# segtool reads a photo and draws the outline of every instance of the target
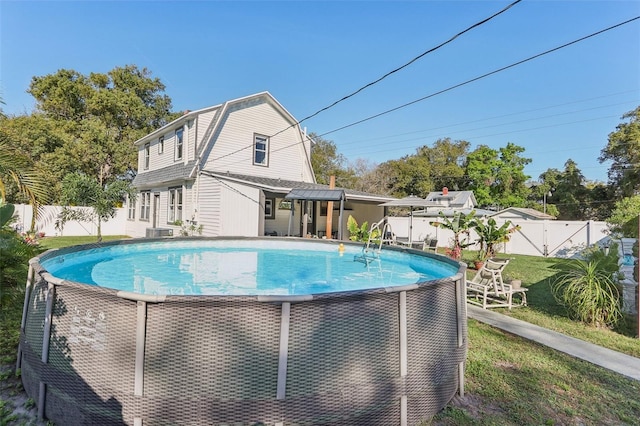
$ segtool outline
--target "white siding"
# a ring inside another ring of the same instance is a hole
[[[259,215],[263,215],[264,211],[259,203],[261,190],[232,183],[226,183],[221,187],[222,197],[221,211],[222,225],[220,231],[220,235],[225,236],[259,236]]]
[[[185,131],[184,138],[184,152],[186,157],[186,161],[189,161],[195,159],[196,131],[196,126],[195,121],[192,119],[186,122],[184,127]]]
[[[158,153],[158,146],[160,138],[157,138],[152,145],[151,152],[151,161],[150,170],[155,170],[163,168],[169,166],[173,164],[173,152],[169,145],[170,143],[169,141],[172,136],[169,132],[168,134],[164,134],[164,147],[162,155]]]
[[[197,217],[198,223],[203,225],[203,235],[208,236],[219,236],[221,225],[220,215],[221,195],[220,183],[216,180],[210,177],[204,176],[200,176],[196,185],[197,191],[196,199],[198,212]]]
[[[308,144],[302,143],[302,138],[296,127],[290,128],[275,136],[270,138],[268,167],[253,164],[253,150],[254,134],[259,134],[267,136],[273,135],[292,125],[274,107],[263,98],[258,98],[246,103],[235,105],[221,118],[224,124],[221,130],[213,135],[214,141],[213,147],[207,158],[206,169],[225,172],[229,171],[233,173],[301,181],[312,181],[313,179],[305,150]]]
[[[195,132],[196,134],[196,149],[200,149],[200,147],[204,141],[207,131],[212,121],[219,109],[215,109],[198,115],[196,122]]]

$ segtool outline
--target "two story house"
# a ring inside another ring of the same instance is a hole
[[[262,92],[185,114],[135,142],[138,152],[138,172],[132,184],[138,191],[138,197],[127,202],[128,213],[127,234],[133,237],[165,235],[170,232],[177,234],[183,226],[202,226],[202,235],[215,236],[307,235],[330,236],[339,234],[347,236],[345,219],[340,224],[337,200],[333,211],[327,212],[327,186],[316,184],[310,160],[311,142],[294,117],[268,92]],[[343,208],[360,221],[378,221],[385,211],[378,205],[392,198],[344,189]],[[328,213],[334,219],[332,229],[327,232],[325,219]]]

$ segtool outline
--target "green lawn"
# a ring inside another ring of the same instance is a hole
[[[424,424],[443,425],[566,425],[637,424],[640,417],[640,383],[545,347],[503,332],[469,319],[469,349],[465,375],[467,396],[463,399],[455,399],[436,418]],[[511,310],[501,309],[496,311],[640,358],[640,340],[635,338],[635,329],[623,326],[615,330],[596,329],[569,320],[563,308],[556,303],[550,293],[549,281],[557,272],[556,267],[567,260],[515,255],[508,255],[512,260],[506,268],[505,276],[518,271],[528,291],[529,306]],[[0,308],[0,371],[14,365],[22,307],[22,288],[14,289],[13,302]],[[95,242],[95,237],[48,237],[41,240],[41,246],[45,249]],[[0,391],[21,392],[20,382],[5,373],[0,375]],[[0,425],[21,424],[9,421],[12,410],[6,409],[10,404],[0,397]],[[473,253],[465,253],[465,259],[473,259]],[[127,238],[119,235],[104,240]]]
[[[64,236],[60,237],[46,237],[39,240],[41,247],[45,249],[50,249],[66,247],[76,245],[94,243],[96,242],[96,237],[92,236],[91,237],[79,236]],[[114,236],[103,236],[101,241],[109,241],[121,239],[126,239],[131,237],[124,235],[118,235]]]
[[[605,347],[640,358],[640,341],[637,337],[636,323],[635,318],[626,318],[613,330],[592,327],[569,319],[565,308],[558,304],[551,294],[550,282],[558,272],[557,267],[568,262],[567,260],[519,255],[507,255],[511,260],[505,269],[504,275],[517,274],[523,280],[523,285],[529,289],[527,295],[528,307],[515,308],[510,311],[506,309],[500,309],[496,311],[507,315]]]

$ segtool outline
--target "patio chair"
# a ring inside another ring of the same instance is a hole
[[[431,251],[436,252],[437,250],[437,246],[438,240],[436,239],[425,239],[423,249],[425,251]]]
[[[496,307],[506,307],[510,309],[515,306],[526,306],[526,288],[515,288],[511,285],[503,282],[502,272],[510,260],[508,259],[491,258],[486,260],[484,265],[476,274],[472,279],[467,281],[467,302],[480,306],[484,309],[488,309]],[[514,305],[514,295],[518,296],[518,299]]]

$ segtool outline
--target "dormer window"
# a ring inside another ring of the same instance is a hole
[[[177,160],[181,160],[183,156],[183,128],[180,128],[176,130],[176,136],[175,155],[175,159]]]
[[[145,170],[149,169],[150,161],[150,143],[146,143],[144,146],[144,168]]]
[[[253,165],[268,166],[269,142],[269,138],[265,136],[256,134],[254,136],[254,150]]]

